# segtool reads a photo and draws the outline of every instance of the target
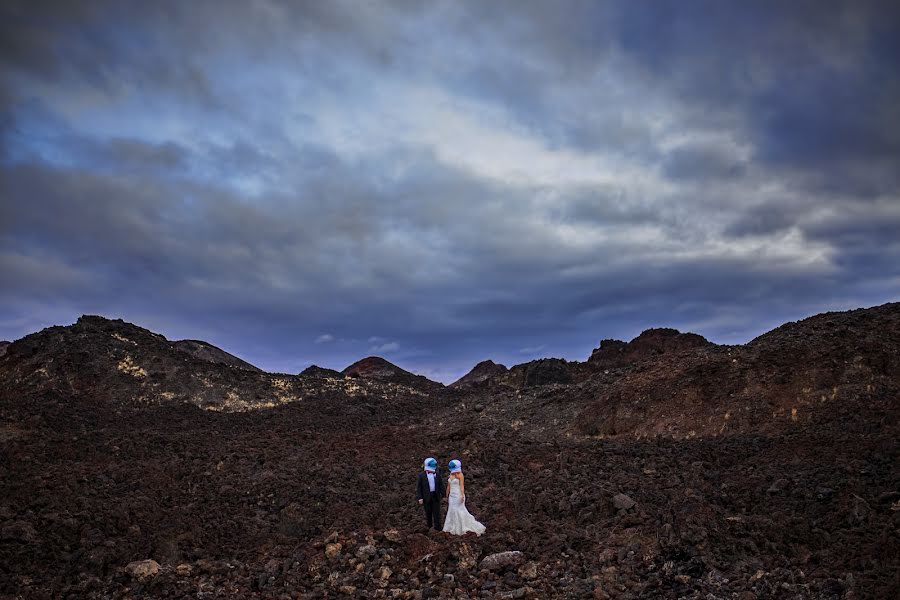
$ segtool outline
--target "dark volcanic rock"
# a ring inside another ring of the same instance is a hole
[[[630,509],[636,505],[635,501],[628,496],[621,493],[616,495],[612,498],[612,502],[616,509],[622,510],[626,510]]]
[[[563,359],[553,358],[545,358],[514,366],[506,373],[498,377],[497,381],[515,388],[521,389],[552,384],[568,384],[573,382],[574,378],[568,362]]]
[[[702,336],[692,333],[683,333],[670,328],[647,329],[629,343],[612,339],[602,340],[600,346],[593,351],[587,363],[598,368],[611,368],[625,366],[649,359],[664,354],[706,347],[713,345]]]
[[[317,366],[318,365],[312,365],[304,369],[300,374],[301,376],[325,378],[343,378],[344,376],[341,372],[336,370]]]
[[[525,561],[525,555],[520,551],[505,551],[487,556],[480,562],[480,568],[493,571],[502,569],[506,567],[522,565]]]
[[[508,369],[504,365],[495,363],[491,360],[485,360],[477,364],[472,370],[449,386],[453,388],[462,388],[487,384],[495,377],[506,373]]]
[[[870,309],[820,315],[797,323],[788,323],[742,346],[717,346],[668,330],[657,330],[643,348],[687,348],[679,351],[639,352],[644,358],[611,382],[603,380],[600,370],[589,383],[595,402],[578,416],[576,429],[589,434],[687,437],[777,430],[813,419],[824,410],[822,404],[886,411],[900,393],[900,304],[896,303]],[[610,353],[620,346],[611,345]]]
[[[126,565],[125,570],[131,576],[139,580],[144,580],[156,576],[160,570],[160,566],[155,560],[149,559],[144,559],[146,560],[135,561]]]
[[[197,358],[210,362],[253,371],[260,371],[262,370],[249,363],[213,345],[203,341],[195,340],[181,340],[172,342],[173,347],[180,351],[187,353]]]
[[[423,376],[414,374],[399,367],[380,357],[367,357],[356,362],[346,368],[342,371],[342,375],[356,378],[371,379],[388,383],[393,383],[421,390],[433,391],[443,388],[442,384],[428,379]]]
[[[8,346],[12,343],[8,341],[0,341],[0,356],[3,356],[7,351]]]

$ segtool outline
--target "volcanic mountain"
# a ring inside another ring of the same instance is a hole
[[[717,345],[670,330],[652,330],[627,343],[604,343],[585,363],[542,358],[501,372],[499,364],[475,371],[498,371],[482,385],[443,387],[374,357],[350,366],[351,377],[269,374],[211,362],[182,351],[161,335],[121,321],[85,316],[69,327],[51,327],[11,343],[0,366],[0,596],[31,598],[225,598],[742,598],[895,598],[900,564],[900,400],[900,303],[873,308],[825,314],[782,326],[743,345]],[[488,530],[481,538],[426,534],[412,488],[425,456],[461,460],[466,474],[466,505]]]
[[[389,383],[394,383],[422,390],[436,390],[444,387],[440,383],[430,380],[423,376],[414,374],[399,367],[380,357],[372,356],[360,360],[345,368],[342,372],[344,376],[374,380]]]
[[[8,347],[11,343],[12,342],[6,341],[0,341],[0,356],[3,356],[6,352]]]

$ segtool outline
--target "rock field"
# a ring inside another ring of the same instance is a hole
[[[826,315],[784,325],[743,346],[717,346],[697,336],[656,329],[630,343],[607,341],[583,364],[550,359],[504,369],[482,365],[474,384],[449,388],[407,377],[345,377],[324,368],[301,375],[270,374],[209,361],[179,350],[161,336],[121,321],[85,316],[72,326],[50,328],[12,343],[0,358],[0,598],[545,598],[847,599],[899,597],[900,574],[900,304]],[[426,529],[413,490],[423,456],[438,456],[443,470],[453,457],[463,461],[469,510],[488,527],[484,536],[453,538]]]

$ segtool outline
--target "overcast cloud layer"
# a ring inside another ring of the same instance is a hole
[[[0,17],[0,338],[14,339],[48,325],[72,323],[82,312],[124,318],[175,338],[204,338],[268,370],[296,372],[313,362],[338,369],[368,354],[379,354],[411,370],[449,382],[485,357],[512,364],[547,355],[583,360],[602,337],[630,338],[649,326],[673,326],[724,343],[744,342],[787,319],[900,299],[900,13],[895,2],[250,2],[22,2],[3,2]]]

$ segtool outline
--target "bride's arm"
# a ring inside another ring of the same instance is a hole
[[[465,501],[464,477],[464,475],[460,473],[459,479],[460,489],[460,501],[463,502]]]

